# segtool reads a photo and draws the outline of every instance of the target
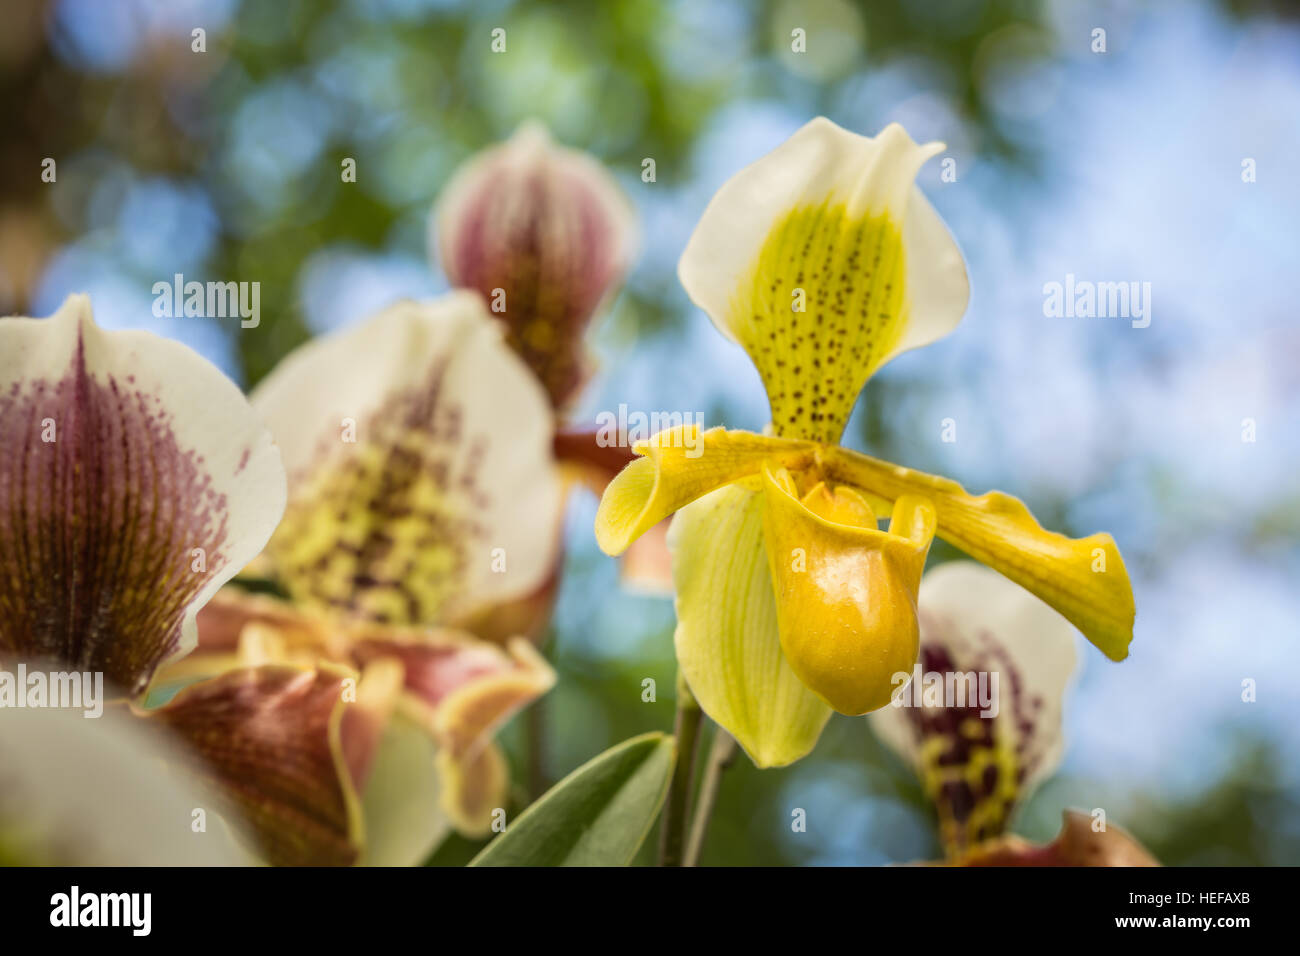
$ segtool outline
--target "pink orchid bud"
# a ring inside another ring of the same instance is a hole
[[[437,204],[434,219],[437,247],[446,275],[454,286],[476,290],[485,298],[492,313],[507,325],[507,341],[541,379],[555,408],[564,407],[590,374],[582,336],[593,314],[620,284],[635,249],[632,207],[608,171],[588,154],[555,145],[543,126],[531,121],[520,128],[508,141],[477,154],[456,171]]]

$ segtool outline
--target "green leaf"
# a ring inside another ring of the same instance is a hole
[[[475,866],[624,866],[631,861],[650,830],[663,805],[675,759],[675,738],[656,732],[635,737],[613,747],[572,772],[527,809],[468,865]]]

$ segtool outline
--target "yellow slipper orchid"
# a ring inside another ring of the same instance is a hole
[[[861,388],[873,372],[899,353],[933,342],[953,329],[965,311],[969,290],[962,256],[940,218],[913,182],[920,165],[944,147],[917,144],[896,124],[874,138],[855,135],[820,117],[726,183],[710,203],[683,253],[678,274],[688,293],[723,333],[743,346],[763,379],[772,412],[770,433],[672,428],[636,445],[637,458],[607,487],[594,529],[601,548],[615,556],[665,517],[680,511],[670,534],[679,624],[675,638],[679,663],[700,706],[739,741],[759,766],[786,765],[811,751],[831,710],[860,715],[888,702],[895,672],[910,672],[917,655],[916,593],[929,545],[935,534],[1039,596],[1114,660],[1126,657],[1135,611],[1128,575],[1112,538],[1105,533],[1075,540],[1043,529],[1020,501],[996,491],[973,497],[954,481],[905,468],[840,447],[838,442]]]

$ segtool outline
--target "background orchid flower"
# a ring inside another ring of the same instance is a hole
[[[507,329],[506,342],[522,357],[546,389],[553,408],[562,419],[592,371],[584,336],[594,313],[614,296],[635,254],[638,235],[632,208],[616,181],[593,155],[557,146],[539,121],[526,122],[508,141],[476,154],[453,175],[434,208],[430,244],[452,285],[479,291]],[[627,449],[600,443],[596,427],[575,423],[556,432],[555,451],[566,482],[591,488],[598,496],[631,457]],[[623,564],[623,580],[662,593],[672,588],[663,527],[631,549]],[[548,617],[554,587],[538,593],[530,604],[503,607],[490,618],[480,617],[469,624],[474,631],[505,631],[500,619],[538,623]]]
[[[271,436],[237,388],[205,360],[182,345],[139,332],[104,332],[94,324],[88,299],[74,295],[50,320],[0,319],[0,428],[13,445],[0,464],[0,659],[48,662],[51,667],[101,673],[119,690],[139,697],[164,659],[183,655],[197,643],[196,613],[209,597],[261,549],[279,518],[285,503],[285,474]],[[97,798],[153,786],[159,773],[177,772],[180,792],[194,791],[199,762],[179,761],[170,769],[152,756],[181,753],[173,741],[141,745],[140,722],[118,710],[93,732],[51,717],[30,729],[43,749],[35,754],[9,739],[9,774],[21,799],[30,780],[41,778],[43,754],[66,754],[84,746],[120,756],[114,772],[85,760],[75,791],[93,783]],[[204,849],[179,837],[190,832],[189,808],[182,817],[163,815],[161,836],[116,858],[150,860],[155,845],[166,848],[166,859],[203,859]],[[113,827],[130,814],[107,809],[87,815],[85,823]],[[272,721],[250,721],[254,737],[284,730]],[[45,797],[58,818],[71,798]],[[200,722],[206,739],[215,739],[210,710]],[[259,800],[275,799],[246,780],[241,785]],[[22,719],[6,714],[6,734],[23,725]],[[141,800],[141,807],[160,806],[159,801]]]
[[[457,292],[429,303],[401,302],[342,333],[312,340],[288,356],[255,390],[250,398],[279,441],[290,483],[285,517],[266,548],[267,569],[298,605],[332,610],[349,618],[400,625],[437,625],[533,592],[551,573],[559,539],[561,488],[552,452],[553,416],[545,394],[522,361],[502,343],[503,332],[475,293]]]
[[[919,597],[920,649],[917,668],[922,675],[983,675],[993,693],[992,708],[970,695],[960,704],[945,699],[937,682],[913,682],[896,690],[896,700],[868,718],[877,736],[915,770],[938,817],[940,841],[950,859],[1005,832],[1015,810],[1059,765],[1064,749],[1062,708],[1077,665],[1074,630],[1062,616],[1018,585],[974,562],[954,561],[937,566],[922,578]]]
[[[187,686],[158,708],[111,706],[99,720],[83,720],[80,713],[54,710],[18,711],[0,721],[0,757],[4,757],[5,798],[0,799],[0,852],[26,862],[323,865],[410,865],[422,862],[456,822],[437,808],[449,790],[489,799],[497,795],[490,777],[470,772],[467,786],[438,763],[443,754],[428,731],[400,713],[403,663],[386,654],[357,669],[318,662],[275,663],[266,653],[247,653],[239,666]],[[483,713],[466,714],[478,702],[491,714],[498,698],[484,692],[491,682],[468,675],[461,682],[449,679],[447,692],[463,700],[446,711],[460,715],[459,722],[445,721],[462,742],[472,741]]]
[[[345,596],[328,613],[371,629],[362,634],[332,622],[312,651],[279,649],[304,615],[289,605],[231,622],[234,590],[224,590],[214,624],[196,625],[197,606],[260,550],[285,505],[285,475],[269,433],[237,389],[187,348],[142,333],[103,333],[93,325],[85,299],[75,298],[51,320],[0,320],[6,387],[0,413],[6,432],[29,442],[0,469],[7,505],[0,520],[5,548],[3,658],[53,658],[61,666],[106,671],[109,679],[139,694],[166,653],[176,652],[162,679],[204,677],[155,710],[133,709],[126,726],[150,726],[188,758],[174,769],[193,788],[202,777],[222,796],[206,802],[239,833],[256,858],[275,863],[420,862],[451,824],[484,831],[507,786],[504,760],[491,743],[491,731],[513,711],[551,686],[554,674],[528,650],[507,652],[479,641],[381,627],[385,606]],[[496,393],[528,427],[550,419],[539,388],[486,322],[458,326],[454,318],[432,324],[448,351],[418,353],[410,337],[388,341],[437,380],[434,388],[414,399],[400,375],[387,368],[377,383],[397,386],[399,397],[381,410],[405,412],[393,445],[418,448],[444,485],[420,484],[426,473],[395,451],[384,477],[407,480],[418,502],[385,485],[389,506],[412,504],[410,516],[446,518],[454,531],[476,509],[478,516],[501,514],[473,468],[501,460],[484,446],[489,429],[451,398],[480,372],[495,379]],[[538,456],[527,476],[541,491],[541,500],[517,493],[547,528],[549,429],[529,433]],[[501,583],[473,571],[467,559],[440,564],[466,601],[473,599],[469,581]],[[515,550],[538,567],[549,546],[543,532]],[[437,414],[418,422],[411,406],[442,396]],[[443,555],[474,540],[466,535],[446,539]],[[393,449],[372,435],[362,455]],[[212,649],[225,639],[232,651],[218,663]],[[367,584],[380,585],[379,569],[364,565]],[[427,527],[414,531],[421,543],[437,542]],[[431,427],[449,441],[421,443]],[[520,533],[521,515],[509,515],[511,532]],[[395,576],[393,589],[419,579]],[[344,513],[356,498],[331,504]],[[180,560],[188,579],[168,568]],[[364,498],[353,515],[375,502]]]
[[[181,658],[199,642],[196,616],[202,605],[264,546],[285,506],[285,473],[271,435],[238,389],[205,360],[182,345],[139,332],[104,332],[94,325],[87,298],[74,295],[50,320],[0,319],[0,427],[17,447],[0,461],[0,658],[49,661],[53,667],[102,672],[118,688],[140,697],[165,658]],[[374,678],[354,704],[340,691],[356,674],[253,668],[192,686],[159,710],[112,711],[93,732],[53,717],[31,726],[6,713],[4,730],[34,734],[41,751],[8,740],[9,772],[17,796],[63,819],[78,797],[27,793],[45,774],[47,756],[92,747],[120,757],[115,768],[82,759],[70,795],[92,784],[98,801],[116,793],[158,813],[156,838],[143,838],[129,811],[88,806],[84,825],[140,842],[105,860],[351,862],[361,850],[359,789],[370,769],[384,721]],[[191,811],[211,811],[214,826],[245,834],[244,849],[233,855],[191,828]],[[159,809],[174,798],[159,777],[174,778],[177,793],[193,794],[183,812]],[[156,787],[159,793],[148,800],[130,794]],[[44,812],[25,812],[27,821],[42,820]],[[437,791],[427,790],[427,805],[432,809]],[[95,854],[78,848],[81,862]]]
[[[1007,579],[974,562],[954,560],[927,572],[921,582],[919,612],[921,642],[918,666],[923,686],[914,681],[896,691],[897,703],[872,713],[868,719],[879,738],[915,770],[937,818],[940,839],[947,861],[970,866],[1157,866],[1153,858],[1130,834],[1109,822],[1099,830],[1090,814],[1065,810],[1061,833],[1054,842],[1038,846],[1006,832],[1016,811],[1059,766],[1064,749],[1062,708],[1077,667],[1074,628],[1046,604]],[[997,674],[992,708],[968,693],[963,702],[943,698],[940,681]]]
[[[383,749],[402,746],[385,738],[403,675],[399,665],[388,661],[360,672],[326,666],[289,666],[270,664],[241,668],[187,686],[161,707],[134,712],[142,721],[183,742],[199,759],[191,772],[222,795],[222,805],[257,859],[276,865],[342,865],[360,861],[411,865],[413,854],[427,853],[442,824],[433,810],[437,792],[430,749],[419,759],[389,760],[380,772],[375,770]],[[425,813],[397,818],[374,808],[388,808],[391,788],[400,786],[407,799],[423,804]]]
[[[1108,822],[1105,829],[1097,830],[1090,815],[1077,810],[1065,810],[1062,815],[1062,826],[1057,838],[1048,844],[1036,845],[1014,835],[1008,835],[976,846],[957,861],[964,866],[1073,867],[1149,867],[1161,865],[1142,844],[1123,828]]]
[[[507,328],[507,340],[538,377],[557,411],[565,408],[591,372],[583,335],[594,312],[616,290],[634,255],[636,234],[631,206],[610,174],[592,155],[557,146],[539,121],[524,124],[507,142],[476,154],[453,175],[437,203],[432,224],[443,269],[454,287],[478,290]]]
[[[528,603],[553,574],[560,527],[561,487],[552,453],[553,418],[545,394],[527,367],[502,341],[503,332],[475,293],[458,292],[431,303],[400,302],[347,332],[310,342],[288,356],[256,390],[251,399],[279,439],[290,478],[287,512],[258,565],[291,599],[281,603],[228,588],[201,622],[199,651],[163,675],[169,680],[225,674],[260,664],[363,671],[386,661],[397,666],[401,675],[386,729],[419,730],[423,743],[405,742],[415,767],[436,769],[437,801],[413,785],[398,815],[439,816],[469,835],[487,833],[493,810],[505,804],[509,773],[491,734],[505,719],[553,686],[554,672],[533,650],[504,629],[512,622],[493,617],[501,647],[446,625],[493,615],[503,605]],[[413,836],[406,841],[415,863],[431,847]],[[360,846],[349,827],[332,827],[344,846]]]
[[[503,723],[554,686],[555,673],[526,639],[516,638],[503,647],[460,631],[350,622],[335,613],[304,611],[286,602],[226,588],[200,614],[198,651],[160,672],[159,682],[178,682],[268,667],[323,670],[335,684],[347,672],[397,674],[395,685],[369,694],[371,721],[382,733],[364,738],[357,747],[374,750],[385,808],[376,810],[375,782],[366,779],[367,763],[348,779],[324,774],[322,792],[335,793],[340,804],[348,803],[346,784],[356,790],[371,822],[360,832],[353,829],[354,820],[334,814],[328,833],[336,848],[321,848],[343,862],[419,863],[451,828],[475,837],[490,831],[493,812],[507,803],[508,767],[492,736]],[[282,840],[281,831],[293,829],[293,821],[269,820],[266,830],[271,841]],[[233,789],[239,796],[238,774],[226,772]],[[312,731],[309,740],[318,742],[327,736]],[[399,829],[393,818],[407,822]]]
[[[285,475],[271,437],[237,387],[201,356],[180,344],[140,331],[107,332],[94,325],[89,298],[74,294],[50,319],[0,318],[0,431],[7,445],[0,459],[0,656],[48,660],[80,670],[101,672],[118,690],[137,696],[160,663],[195,646],[197,610],[265,545],[285,506]]]
[[[761,767],[786,764],[811,751],[832,709],[856,715],[886,704],[893,672],[910,670],[917,651],[916,593],[929,544],[936,534],[1045,599],[1113,660],[1126,656],[1135,612],[1128,577],[1116,546],[1107,533],[1076,540],[1044,530],[1020,501],[998,492],[973,497],[955,482],[868,457],[836,444],[863,383],[887,360],[951,332],[965,310],[969,291],[962,257],[945,226],[913,182],[919,166],[943,146],[919,146],[895,123],[874,138],[857,136],[820,117],[726,183],[709,204],[678,265],[682,284],[723,333],[743,345],[763,380],[772,410],[771,435],[717,428],[697,434],[674,428],[636,446],[639,456],[607,489],[596,518],[596,538],[606,553],[617,554],[658,521],[680,510],[672,530],[678,618],[676,654],[692,691],[706,713],[732,733]],[[876,520],[889,515],[889,531],[879,531]]]

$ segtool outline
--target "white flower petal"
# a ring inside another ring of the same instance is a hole
[[[531,592],[546,579],[557,556],[561,492],[552,452],[553,418],[545,393],[521,360],[502,341],[502,332],[475,293],[458,292],[427,303],[401,302],[344,332],[309,342],[291,355],[254,391],[253,401],[281,443],[290,482],[290,502],[284,520],[266,551],[295,600],[393,624],[432,624]]]
[[[286,480],[278,451],[239,389],[205,359],[181,344],[141,331],[104,332],[93,323],[89,298],[73,295],[50,319],[0,318],[0,431],[8,445],[0,461],[0,650],[101,671],[122,690],[139,693],[160,662],[195,646],[194,616],[214,592],[261,551],[284,509]]]
[[[6,710],[0,722],[0,859],[25,865],[130,866],[246,865],[253,862],[218,811],[219,797],[186,772],[185,758],[171,745],[122,709],[109,708],[98,718],[85,718],[80,710],[46,709]]]

